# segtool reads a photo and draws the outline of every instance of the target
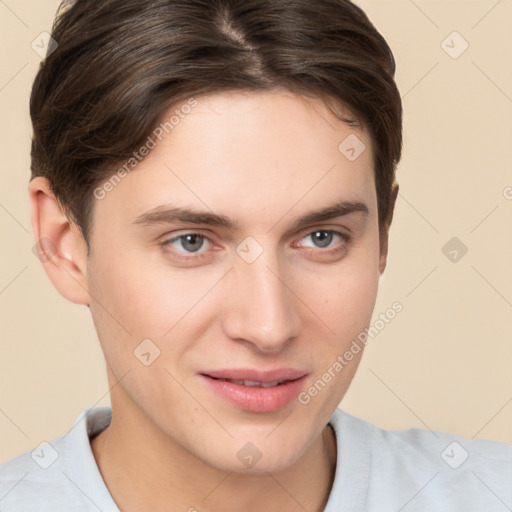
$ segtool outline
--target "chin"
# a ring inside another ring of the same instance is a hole
[[[248,464],[245,466],[236,458],[235,463],[232,457],[227,459],[223,456],[223,460],[216,460],[214,465],[219,469],[228,472],[247,475],[255,475],[269,473],[276,473],[284,471],[293,465],[297,461],[298,457],[296,454],[275,454],[265,457],[264,455],[252,465]]]
[[[220,443],[216,446],[214,452],[210,451],[209,456],[203,457],[204,461],[210,465],[222,470],[242,474],[257,474],[284,471],[294,464],[304,453],[307,448],[307,442],[296,439],[291,439],[288,435],[285,442],[285,435],[277,436],[273,439],[266,438],[267,434],[263,436],[255,436],[251,438],[245,435],[243,440],[234,438],[228,445]]]

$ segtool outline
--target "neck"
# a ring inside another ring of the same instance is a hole
[[[291,466],[279,472],[249,473],[227,472],[206,463],[195,456],[153,424],[133,402],[128,408],[125,401],[121,407],[116,407],[116,396],[112,396],[112,423],[91,441],[91,448],[103,478],[118,508],[123,512],[157,512],[170,510],[180,510],[194,512],[234,512],[242,510],[249,512],[268,512],[323,511],[333,483],[336,464],[336,439],[332,428],[328,425],[322,433]]]

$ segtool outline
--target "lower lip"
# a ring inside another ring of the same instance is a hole
[[[215,393],[223,398],[239,409],[246,411],[261,413],[268,412],[273,412],[282,409],[296,399],[307,376],[276,386],[267,388],[259,387],[250,387],[236,384],[226,381],[215,379],[205,375],[199,375]]]

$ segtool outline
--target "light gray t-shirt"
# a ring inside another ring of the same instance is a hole
[[[481,440],[469,440],[453,435],[416,428],[398,431],[386,431],[337,409],[330,420],[336,434],[338,451],[335,478],[325,512],[400,512],[426,511],[439,512],[504,512],[512,510],[512,446],[504,443]],[[48,443],[41,444],[32,451],[18,456],[0,465],[0,512],[119,512],[102,478],[91,450],[89,438],[107,427],[111,419],[111,407],[94,407],[85,410],[80,414],[69,432]]]

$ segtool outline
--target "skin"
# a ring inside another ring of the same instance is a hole
[[[189,510],[227,512],[322,510],[329,496],[336,465],[335,435],[327,422],[346,392],[358,366],[362,351],[305,406],[296,400],[281,410],[267,413],[243,412],[212,392],[197,375],[202,369],[299,367],[309,373],[302,390],[307,390],[349,347],[353,339],[370,324],[380,277],[386,266],[388,232],[398,185],[394,190],[390,217],[379,232],[371,140],[363,129],[350,127],[335,118],[322,102],[277,89],[269,92],[223,93],[198,97],[198,104],[140,164],[100,200],[95,199],[90,255],[77,227],[67,219],[44,178],[35,178],[29,185],[35,236],[52,242],[55,255],[43,263],[50,280],[64,297],[77,304],[88,305],[106,360],[113,412],[112,424],[90,443],[97,463],[114,500],[122,511]],[[145,224],[133,222],[143,213],[164,204],[213,212],[237,222],[237,229],[180,222]],[[299,217],[343,200],[365,203],[369,213],[356,212],[293,229]],[[337,148],[349,134],[356,134],[367,148],[355,161],[349,161]],[[147,367],[134,356],[134,349],[147,337],[159,348],[161,354]],[[247,263],[235,250],[248,235],[254,238],[264,251],[253,263]],[[250,441],[262,455],[253,467],[245,468],[236,453]],[[206,237],[200,250],[191,253],[177,236],[196,232]],[[350,235],[348,242],[335,235],[324,248],[311,233],[331,230]]]

